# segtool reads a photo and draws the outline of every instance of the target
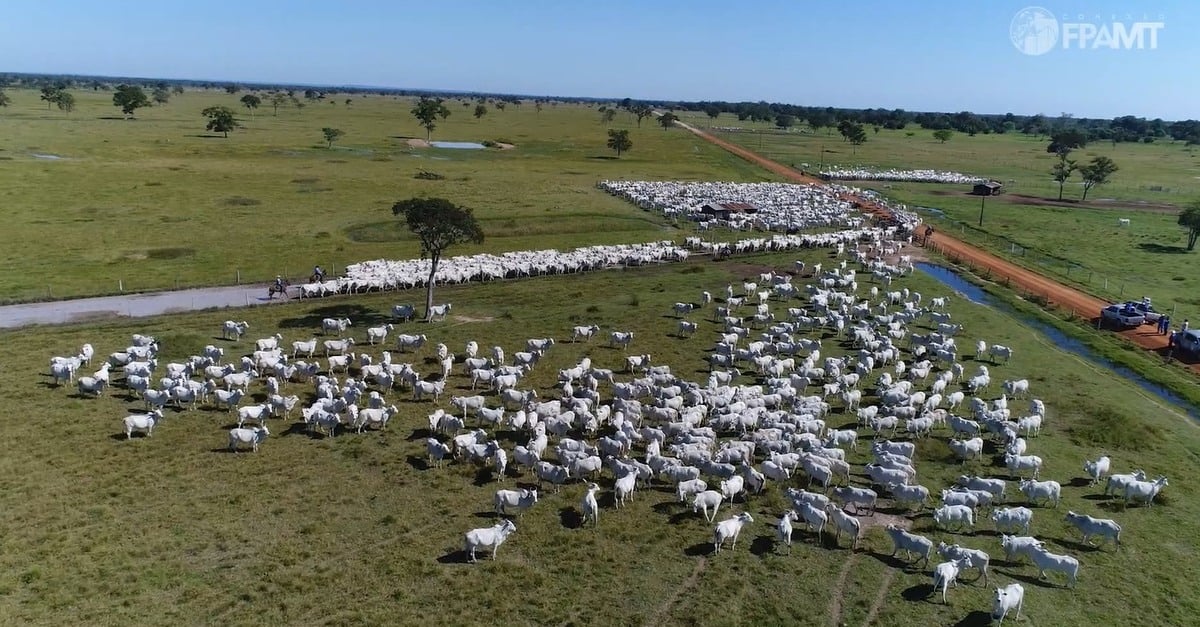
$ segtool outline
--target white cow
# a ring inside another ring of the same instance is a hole
[[[714,520],[720,505],[725,500],[722,493],[712,490],[706,490],[695,495],[693,499],[693,512],[703,511],[703,515],[708,522],[712,522]],[[711,516],[709,512],[710,507],[712,511]]]
[[[1001,532],[1012,531],[1019,531],[1028,534],[1031,526],[1033,515],[1033,511],[1024,507],[1011,507],[994,510],[991,516],[992,521],[995,523],[997,531]]]
[[[979,570],[981,576],[984,580],[984,585],[987,585],[989,580],[988,569],[990,562],[990,555],[986,552],[982,550],[966,548],[956,544],[948,545],[943,542],[938,545],[938,552],[944,557],[949,560],[957,560],[965,557],[969,557],[972,563],[971,567]]]
[[[1151,507],[1154,499],[1163,487],[1167,487],[1168,483],[1166,476],[1161,476],[1153,482],[1141,481],[1134,481],[1125,485],[1125,499],[1126,505],[1136,501],[1144,501],[1148,507]]]
[[[576,342],[581,338],[588,342],[601,328],[597,325],[591,325],[589,326],[575,326],[573,329],[571,341]]]
[[[1014,475],[1019,476],[1019,472],[1023,470],[1033,470],[1032,478],[1037,479],[1043,464],[1042,458],[1035,455],[1017,455],[1007,454],[1005,457],[1005,464],[1007,469]]]
[[[1094,485],[1100,482],[1102,478],[1110,473],[1111,461],[1108,456],[1102,456],[1095,461],[1085,460],[1083,468],[1090,479],[1089,485]]]
[[[852,537],[852,552],[856,550],[857,542],[861,534],[861,524],[857,517],[850,515],[834,504],[831,503],[825,506],[825,511],[833,521],[836,529],[835,536],[835,544],[839,542],[841,532],[846,532]]]
[[[146,414],[136,414],[127,416],[123,420],[126,438],[131,439],[134,432],[141,432],[145,433],[147,437],[150,437],[154,428],[163,417],[163,413],[161,409],[156,409]]]
[[[991,614],[991,618],[996,621],[998,626],[1002,624],[1009,611],[1015,608],[1016,610],[1015,619],[1019,619],[1023,603],[1024,589],[1019,583],[1014,583],[1002,588],[996,588],[993,601],[993,608]]]
[[[885,529],[893,542],[894,548],[891,554],[893,557],[899,550],[903,549],[909,559],[914,553],[920,557],[913,565],[923,561],[928,563],[934,546],[932,541],[926,537],[910,533],[894,524],[888,524]]]
[[[936,594],[937,589],[940,587],[942,595],[943,603],[947,603],[946,594],[948,587],[952,586],[957,587],[957,578],[961,571],[972,567],[972,560],[968,555],[952,561],[939,563],[935,568],[933,574],[933,590]]]
[[[581,502],[581,509],[583,520],[585,524],[590,520],[594,526],[598,526],[598,517],[599,507],[596,495],[600,489],[599,485],[595,483],[591,483],[588,487],[585,495]]]
[[[714,552],[720,552],[722,546],[726,540],[731,540],[731,549],[735,549],[738,536],[745,525],[753,522],[752,516],[748,513],[743,513],[718,523],[714,531]]]
[[[476,562],[476,551],[481,548],[488,549],[492,552],[492,559],[495,560],[499,547],[507,538],[511,534],[516,531],[515,523],[507,519],[489,528],[477,528],[466,533],[464,548],[470,562]]]
[[[781,517],[776,529],[776,534],[778,543],[785,545],[789,555],[791,551],[793,528],[791,522],[798,519],[798,516],[794,510],[787,510]]]
[[[502,515],[508,515],[510,510],[517,512],[518,514],[522,513],[533,505],[538,501],[538,493],[536,488],[523,489],[517,490],[509,490],[505,489],[497,490],[494,499],[496,513]]]
[[[1047,501],[1057,507],[1061,498],[1061,484],[1056,481],[1046,481],[1022,480],[1019,484],[1019,489],[1026,497],[1030,503],[1035,505],[1042,501]]]
[[[350,318],[326,318],[322,320],[322,332],[327,335],[335,332],[339,337],[352,325]]]
[[[934,511],[933,519],[936,526],[948,529],[952,523],[959,527],[966,526],[970,528],[974,528],[974,512],[970,507],[963,505],[944,505]]]
[[[1028,555],[1035,548],[1041,547],[1044,543],[1031,536],[1016,536],[1001,534],[1001,544],[1006,556],[1006,560],[1012,562],[1021,555]]]
[[[392,322],[384,325],[368,328],[367,333],[369,344],[373,345],[377,343],[382,343],[386,341],[386,338],[389,332],[395,328]]]
[[[1112,538],[1117,549],[1120,547],[1120,540],[1121,526],[1113,520],[1095,518],[1089,515],[1079,514],[1069,510],[1065,517],[1066,522],[1078,528],[1082,534],[1084,542],[1091,545],[1090,538],[1095,535],[1104,538]]]
[[[268,427],[264,425],[251,428],[234,428],[229,431],[229,439],[228,448],[232,451],[237,451],[240,444],[250,444],[253,452],[257,452],[259,446],[269,434]]]
[[[249,328],[249,324],[245,321],[237,322],[232,320],[228,320],[223,323],[222,332],[222,339],[231,339],[235,341],[239,340]]]
[[[1080,563],[1076,558],[1066,555],[1054,554],[1042,547],[1036,547],[1031,549],[1029,554],[1032,561],[1038,569],[1038,579],[1046,578],[1046,571],[1063,572],[1068,578],[1068,587],[1076,586]]]

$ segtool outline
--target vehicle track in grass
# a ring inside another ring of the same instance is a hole
[[[1082,317],[1096,323],[1100,310],[1110,303],[1101,299],[1063,284],[941,232],[936,232],[927,241],[927,247],[934,249],[947,258],[1003,284],[1019,293],[1044,299],[1048,306]],[[682,127],[701,138],[790,181],[824,186],[824,181],[757,154],[690,125],[676,122]],[[1158,334],[1149,324],[1142,327],[1117,332],[1125,339],[1164,358],[1168,355],[1167,336]],[[848,195],[843,197],[868,213],[881,216],[891,215],[887,209],[865,198]],[[925,240],[929,227],[922,224],[914,235],[918,241]],[[1200,373],[1200,362],[1185,364],[1191,371]]]

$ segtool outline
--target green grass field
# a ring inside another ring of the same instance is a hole
[[[581,484],[547,495],[523,517],[496,562],[470,566],[455,562],[466,529],[491,525],[492,474],[459,464],[428,470],[422,460],[430,402],[411,403],[403,392],[391,397],[401,411],[384,432],[311,439],[289,420],[272,420],[272,435],[257,454],[223,453],[230,417],[222,411],[171,412],[152,437],[123,442],[119,419],[137,406],[119,388],[99,399],[81,399],[48,385],[44,360],[92,341],[101,356],[126,345],[130,332],[154,333],[165,345],[163,359],[180,359],[212,343],[238,348],[214,338],[230,312],[213,312],[0,333],[12,417],[0,429],[8,445],[1,475],[0,615],[18,624],[234,623],[239,624],[480,624],[826,624],[877,625],[986,624],[991,594],[978,582],[952,589],[949,607],[926,600],[930,569],[909,569],[887,556],[891,546],[879,529],[871,530],[854,556],[798,530],[792,556],[775,552],[772,526],[786,505],[779,485],[735,507],[756,517],[734,550],[710,557],[711,527],[661,485],[637,493],[633,506],[617,511],[611,505],[611,478],[604,477],[600,528],[576,528]],[[1031,565],[1005,564],[988,521],[974,535],[934,532],[927,512],[912,518],[916,531],[991,552],[994,580],[1026,584],[1025,621],[1046,625],[1192,624],[1200,604],[1195,588],[1197,520],[1195,453],[1200,444],[1196,424],[1141,392],[1136,386],[1059,351],[1019,321],[952,297],[949,309],[971,337],[1014,346],[1012,364],[993,366],[993,381],[1025,376],[1048,407],[1048,425],[1029,447],[1047,460],[1044,476],[1064,483],[1065,500],[1059,509],[1036,509],[1033,533],[1084,563],[1077,591],[1037,583]],[[704,354],[718,328],[703,315],[697,337],[678,340],[670,307],[772,267],[784,272],[797,256],[783,254],[718,262],[695,260],[681,265],[441,289],[437,299],[456,305],[448,324],[406,324],[396,332],[419,332],[458,351],[469,339],[515,352],[529,336],[560,339],[525,382],[548,396],[558,371],[588,354],[597,366],[622,370],[623,354],[596,341],[575,346],[563,340],[576,323],[635,331],[634,353],[648,353],[686,379],[704,381]],[[250,321],[249,340],[279,331],[287,341],[310,338],[324,316],[350,316],[357,340],[396,303],[419,298],[417,294],[388,294],[249,309],[231,315]],[[1082,461],[1107,450],[1118,472],[1137,466],[1172,482],[1155,507],[1124,509],[1078,485]],[[1061,520],[1068,509],[1116,519],[1124,526],[1122,550],[1083,548]],[[963,470],[949,459],[944,432],[919,447],[920,482],[936,492]],[[921,275],[903,282],[930,297],[947,291]],[[416,355],[396,355],[426,373],[433,370],[430,346]],[[447,392],[468,395],[468,381],[456,371]],[[1005,474],[990,458],[967,471]],[[847,352],[833,337],[825,337],[824,355]],[[835,401],[830,426],[852,422]],[[509,450],[525,436],[501,431],[498,438]],[[309,386],[289,383],[284,391],[308,396]],[[822,250],[802,254],[811,263],[829,257]],[[508,487],[530,479],[527,474],[502,481]],[[850,457],[856,466],[866,460],[864,448]]]
[[[606,129],[597,110],[580,105],[547,106],[539,113],[530,102],[476,119],[456,101],[450,101],[451,116],[437,127],[433,139],[465,141],[504,140],[514,143],[514,150],[411,149],[406,138],[426,136],[410,113],[412,100],[379,96],[355,97],[347,107],[341,94],[303,109],[261,107],[251,116],[234,95],[190,90],[163,106],[138,110],[137,120],[123,120],[108,92],[75,91],[79,106],[74,112],[48,111],[34,90],[9,90],[13,104],[0,112],[0,184],[8,218],[0,302],[116,293],[119,280],[127,291],[207,284],[266,281],[278,273],[300,280],[318,263],[335,272],[349,263],[378,258],[409,258],[419,255],[417,242],[397,226],[390,209],[394,202],[413,196],[441,196],[474,209],[488,236],[483,246],[455,249],[455,254],[636,242],[675,237],[679,229],[594,188],[597,181],[608,178],[766,181],[769,175],[680,130],[667,131],[647,119],[640,128],[624,113],[612,125],[631,130],[634,148],[617,160],[605,146]],[[237,109],[244,125],[226,139],[206,131],[202,108],[223,104]],[[320,130],[331,125],[347,133],[332,149],[327,149]],[[413,178],[422,169],[446,176],[441,182]]]

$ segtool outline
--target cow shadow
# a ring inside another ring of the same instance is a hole
[[[911,586],[900,593],[901,598],[909,602],[915,603],[918,602],[932,603],[931,597],[935,594],[935,589],[933,585],[929,583],[924,583]]]
[[[750,546],[750,552],[757,557],[762,557],[775,551],[775,538],[770,535],[760,535],[755,537]]]
[[[583,518],[580,511],[573,507],[564,507],[559,509],[559,519],[561,526],[567,529],[579,529],[583,527]]]
[[[486,467],[482,468],[476,469],[473,481],[473,485],[476,487],[483,487],[495,482],[495,476],[494,469]]]
[[[915,562],[908,562],[896,556],[867,550],[864,554],[870,556],[888,567],[906,572],[910,572]]]
[[[125,432],[119,432],[110,435],[110,438],[114,440],[119,442],[123,442],[132,438],[127,438]],[[133,435],[139,438],[145,437],[145,434],[140,434],[135,432]]]
[[[437,558],[437,562],[444,564],[470,564],[468,552],[460,549],[455,549]]]
[[[1047,580],[1039,579],[1035,576],[1009,571],[1003,571],[996,568],[997,573],[1025,583],[1027,584],[1049,589],[1056,589],[1060,587]]]
[[[987,627],[993,624],[993,620],[989,612],[976,610],[971,612],[953,625],[953,627]]]
[[[704,542],[700,543],[694,544],[684,549],[684,554],[690,557],[700,557],[707,556],[715,552],[712,542]]]
[[[1076,487],[1078,488],[1087,487],[1092,484],[1090,478],[1081,477],[1077,477],[1070,480],[1070,481],[1067,485],[1071,487]]]
[[[500,518],[500,514],[494,511],[484,511],[482,512],[475,512],[471,515],[476,518],[489,519],[496,519]]]
[[[429,470],[430,466],[426,457],[415,455],[408,455],[405,460],[414,470],[421,471]]]
[[[1067,549],[1077,552],[1096,552],[1100,551],[1100,547],[1073,540],[1066,538],[1055,538],[1048,541]]]

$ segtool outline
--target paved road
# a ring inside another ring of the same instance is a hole
[[[39,324],[56,324],[88,321],[116,317],[143,317],[213,308],[254,306],[282,302],[279,298],[267,300],[267,285],[249,286],[235,286],[204,288],[114,296],[0,306],[0,328],[16,328]],[[293,297],[297,292],[293,289]]]

